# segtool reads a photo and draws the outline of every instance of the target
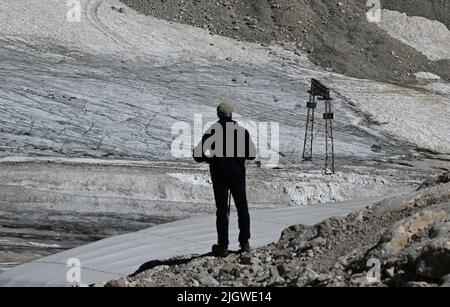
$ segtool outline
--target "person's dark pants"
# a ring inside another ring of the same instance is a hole
[[[246,194],[246,184],[244,183],[233,184],[227,185],[214,183],[213,186],[217,210],[216,217],[217,217],[216,224],[218,236],[218,245],[229,245],[229,211],[228,198],[230,189],[237,209],[239,230],[240,230],[239,237],[239,242],[243,243],[249,240],[251,236],[250,233],[250,217],[248,209],[248,204]]]

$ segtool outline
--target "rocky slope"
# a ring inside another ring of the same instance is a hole
[[[352,0],[307,0],[303,1],[287,0],[218,0],[214,1],[204,0],[188,0],[184,1],[172,0],[120,0],[124,3],[142,13],[171,21],[202,27],[214,34],[235,38],[241,40],[266,44],[274,43],[281,44],[290,49],[308,53],[310,59],[319,65],[351,76],[381,80],[410,81],[414,80],[414,73],[425,71],[433,72],[446,80],[450,80],[450,60],[431,61],[415,49],[393,38],[375,24],[367,21],[366,14],[370,8],[366,6],[366,1]],[[428,19],[437,20],[449,27],[450,7],[446,1],[439,0],[417,1],[404,1],[384,0],[381,4],[382,8],[394,10],[413,16],[423,16]]]
[[[209,255],[182,257],[165,261],[150,262],[142,266],[140,270],[129,277],[108,282],[105,286],[128,286],[132,287],[155,286],[345,286],[374,286],[378,287],[391,286],[450,286],[450,173],[426,181],[415,193],[384,200],[345,217],[333,217],[314,226],[296,225],[284,230],[279,241],[270,245],[253,251],[249,254],[234,254],[222,259],[214,258]]]

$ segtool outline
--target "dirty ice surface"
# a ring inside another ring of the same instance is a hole
[[[336,152],[338,156],[367,158],[408,153],[407,149],[397,146],[379,132],[386,130],[366,127],[364,121],[345,100],[347,91],[354,101],[352,89],[356,84],[361,91],[369,92],[373,101],[385,99],[377,83],[351,79],[327,72],[313,65],[303,56],[293,54],[276,47],[268,48],[211,35],[205,30],[167,22],[140,15],[128,8],[121,14],[110,6],[123,7],[118,1],[84,0],[80,23],[67,22],[67,9],[65,1],[36,0],[9,0],[0,2],[0,51],[1,61],[0,92],[0,144],[1,154],[57,155],[158,159],[167,160],[172,159],[170,148],[172,140],[171,127],[177,120],[193,124],[194,114],[202,114],[205,124],[215,119],[215,106],[224,100],[236,103],[237,119],[242,122],[251,121],[280,122],[280,151],[286,160],[300,161],[304,130],[306,93],[311,77],[334,80],[344,88],[342,97],[336,97],[334,104],[336,116]],[[418,145],[450,151],[449,145],[435,144],[440,141],[433,138],[423,143],[421,133],[426,139],[433,126],[424,131],[419,124],[416,130]],[[318,120],[316,127],[318,132],[316,149],[319,154],[324,152],[322,120]],[[392,95],[399,100],[416,94],[414,90],[404,90],[392,87]],[[401,130],[408,128],[398,124],[392,117],[393,134],[404,138]],[[445,97],[430,95],[431,103],[440,103]],[[381,151],[371,151],[372,144],[381,147]],[[378,109],[363,109],[376,114]]]

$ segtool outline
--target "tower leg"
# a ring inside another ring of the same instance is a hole
[[[314,121],[315,109],[317,105],[315,96],[311,94],[310,93],[310,98],[308,103],[307,104],[308,113],[307,114],[306,128],[305,133],[304,146],[302,158],[305,161],[311,161],[312,159],[313,149],[314,127]]]
[[[333,127],[332,123],[334,116],[332,112],[331,105],[331,100],[325,100],[325,110],[324,117],[325,121],[326,137],[326,146],[325,169],[325,175],[331,175],[335,173],[334,149],[334,144]]]

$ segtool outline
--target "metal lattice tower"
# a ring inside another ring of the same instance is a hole
[[[331,175],[335,173],[334,149],[334,143],[333,128],[332,121],[334,117],[331,107],[331,98],[325,100],[325,113],[322,115],[325,121],[326,137],[326,146],[325,169],[325,175]]]
[[[332,120],[334,119],[334,115],[332,112],[331,103],[332,99],[330,96],[330,89],[321,84],[318,80],[312,79],[310,92],[309,90],[310,98],[306,105],[308,110],[306,126],[303,155],[303,161],[311,161],[313,157],[314,122],[315,109],[317,108],[317,100],[325,101],[325,111],[323,115],[325,122],[326,147],[325,168],[325,174],[329,175],[334,174],[335,170],[334,153],[334,141]]]
[[[310,92],[310,98],[307,104],[307,110],[308,108],[306,127],[304,143],[304,147],[302,159],[305,161],[311,161],[312,159],[313,148],[314,128],[314,122],[315,108],[317,107],[316,98],[312,93],[312,91],[308,91]]]

